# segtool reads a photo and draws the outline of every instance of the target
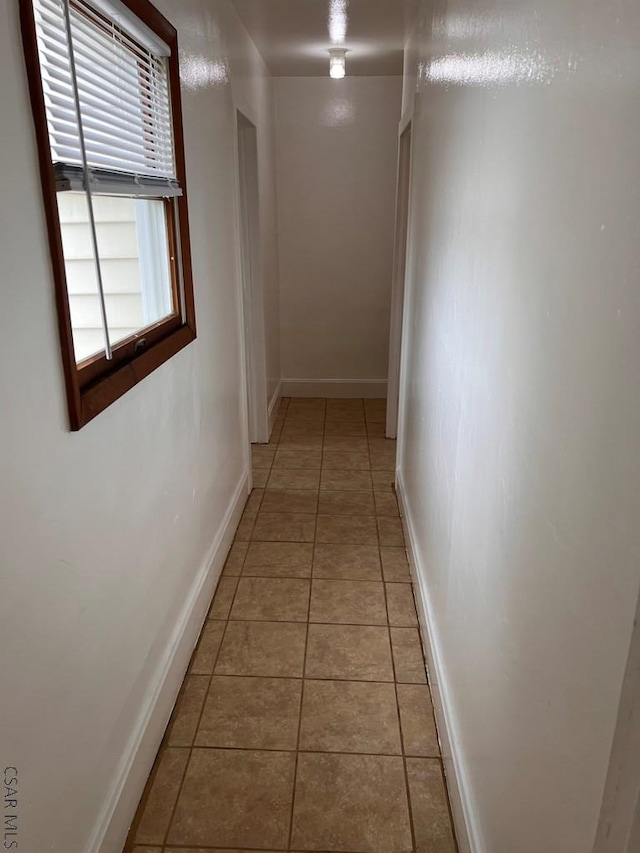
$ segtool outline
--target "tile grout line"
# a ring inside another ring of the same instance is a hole
[[[439,756],[438,760],[442,784],[443,786],[448,818],[454,845],[454,853],[460,853],[458,838],[456,827],[454,820],[446,774],[442,754],[440,748],[440,742],[438,738],[439,752]],[[431,692],[429,687],[429,692],[431,697]]]
[[[186,777],[192,758],[195,747],[195,741],[199,730],[207,701],[209,696],[218,659],[227,630],[232,607],[236,597],[241,576],[237,576],[234,592],[225,621],[225,625],[222,634],[214,659],[212,666],[212,671],[209,677],[209,683],[199,715],[195,730],[191,739],[191,743],[187,760],[172,808],[171,813],[163,839],[163,849],[169,843],[168,841],[177,808],[178,803],[183,790]],[[209,610],[213,604],[218,589],[215,590]],[[207,616],[203,630],[209,620],[207,610]],[[246,553],[245,553],[241,570],[246,559]]]
[[[304,749],[273,747],[231,746],[208,745],[194,747],[195,749],[205,751],[238,752],[284,753],[293,754],[297,753],[307,755],[342,755],[357,756],[403,758],[402,752],[381,752],[359,751],[340,749]],[[420,760],[437,761],[441,762],[441,758],[437,756],[406,756],[410,758],[416,758]],[[361,684],[369,684],[373,682],[353,682]],[[177,749],[189,749],[189,747],[173,747]],[[388,685],[392,684],[390,681],[382,683]],[[309,681],[316,681],[310,677]]]
[[[289,824],[287,838],[287,850],[290,850],[293,831],[293,823],[295,800],[295,793],[297,781],[298,753],[302,716],[302,710],[304,698],[304,674],[306,663],[306,659],[308,639],[308,629],[310,612],[311,594],[311,583],[309,583],[304,647],[302,663],[302,673],[300,695],[300,702],[298,712],[298,721],[296,736],[296,742],[291,795],[291,804],[289,812]],[[313,565],[313,552],[315,548],[315,526],[314,528],[314,542],[312,546],[311,565]],[[316,514],[316,527],[317,525],[317,512]]]
[[[138,846],[135,840],[135,836],[144,815],[146,807],[158,773],[161,759],[165,749],[164,743],[162,741],[155,757],[153,765],[146,782],[145,787],[137,807],[136,812],[129,828],[128,834],[123,849],[123,853],[130,853]]]
[[[189,663],[161,741],[154,763],[153,767],[146,784],[144,793],[138,806],[128,834],[124,849],[125,853],[129,849],[134,850],[138,846],[135,840],[135,835],[144,813],[147,802],[153,788],[162,758],[168,749],[182,749],[189,750],[189,755],[187,759],[167,828],[160,843],[163,849],[169,832],[191,755],[193,743],[197,732],[202,714],[201,710],[193,737],[191,745],[172,745],[169,741],[173,727],[177,721],[180,705],[185,696],[187,683],[191,676],[199,678],[208,678],[209,682],[203,703],[203,709],[210,689],[213,673],[193,673],[192,669],[201,639],[209,621],[221,621],[208,619],[208,614],[213,602],[214,594],[201,630],[190,658]],[[214,667],[219,651],[220,645],[214,659]],[[226,629],[226,625],[220,643],[221,645]]]
[[[416,841],[413,815],[407,765],[407,759],[405,751],[404,736],[398,691],[398,684],[396,666],[391,630],[391,621],[389,615],[387,592],[386,582],[384,585],[385,606],[387,611],[387,626],[394,680],[393,684],[396,703],[396,710],[399,729],[401,755],[402,759],[404,779],[409,821],[409,826],[411,837],[412,849],[416,851]],[[380,551],[380,558],[382,564],[382,555]]]
[[[251,847],[237,846],[231,851],[226,847],[204,845],[177,845],[171,844],[166,847],[160,847],[151,844],[151,848],[155,853],[155,849],[166,851],[170,850],[179,853],[183,851],[193,851],[197,853],[201,851],[219,851],[223,853],[289,853],[281,848],[261,848],[260,851],[256,851],[255,846]],[[348,850],[332,851],[307,851],[307,853],[363,853],[362,849],[355,851]],[[143,849],[149,845],[142,845]]]
[[[404,737],[398,692],[399,683],[397,677],[391,632],[391,625],[389,625],[389,637],[392,648],[392,660],[394,671],[394,685],[400,728],[402,752],[411,832],[414,850],[418,849],[415,834],[415,826],[413,814],[413,807],[409,782],[407,757],[404,741]],[[444,788],[448,814],[454,840],[455,849],[458,850],[457,840],[454,827],[449,794],[444,772],[444,764],[438,739],[438,754],[435,758],[438,762]],[[412,600],[417,614],[413,579],[410,578]],[[426,673],[426,664],[424,658],[424,650],[420,642],[421,659]],[[431,689],[427,678],[426,686],[429,693],[430,708],[432,706]],[[407,555],[406,544],[403,531],[403,542],[401,547]],[[385,599],[387,595],[386,582],[385,584]],[[397,501],[397,496],[394,488],[393,493]],[[433,757],[427,757],[430,761]]]
[[[126,852],[129,847],[134,850],[137,845],[135,838],[139,824],[144,814],[148,799],[153,789],[161,761],[167,750],[171,748],[188,750],[189,754],[172,809],[171,815],[161,843],[163,849],[167,840],[192,753],[193,746],[213,677],[213,673],[192,673],[192,668],[199,645],[208,622],[222,620],[209,620],[208,615],[215,597],[215,592],[194,648],[182,683],[154,761],[154,767],[147,781],[145,792],[138,806],[128,834],[124,849]],[[209,679],[209,684],[207,688],[195,732],[191,740],[191,745],[183,746],[173,746],[169,743],[170,733],[177,719],[177,712],[186,692],[186,683],[192,675]],[[215,665],[226,629],[226,623],[217,652],[214,659],[213,668]],[[224,570],[224,565],[220,577],[222,578]]]
[[[153,789],[162,759],[167,749],[170,748],[168,740],[171,731],[177,719],[177,711],[186,691],[186,684],[188,680],[200,640],[208,619],[205,617],[202,629],[191,654],[185,675],[179,689],[173,708],[166,726],[142,795],[131,823],[123,849],[124,853],[133,850],[137,847],[135,836],[145,812],[147,803]],[[160,844],[164,850],[163,840]]]
[[[316,511],[313,543],[311,557],[311,579],[309,585],[309,593],[303,661],[301,694],[296,745],[296,754],[294,766],[293,783],[289,831],[287,848],[290,852],[293,840],[295,805],[298,776],[301,731],[306,677],[306,665],[311,614],[311,606],[313,587],[313,570],[317,540],[318,513]],[[323,447],[326,430],[326,399],[325,401],[325,411],[323,423]],[[316,507],[319,509],[319,492]]]
[[[234,618],[227,621],[235,623],[287,624],[304,625],[308,620],[312,624],[330,626],[335,625],[351,627],[372,627],[385,628],[388,622],[354,622],[336,621],[332,622],[319,620],[267,619],[242,619]],[[271,580],[288,580],[311,581],[311,578],[268,578]],[[378,581],[352,581],[355,583],[382,583]],[[416,626],[396,625],[390,627],[414,627]],[[227,620],[213,619],[208,621],[222,622]],[[337,581],[350,584],[350,581]],[[403,582],[402,586],[409,586]],[[328,580],[323,578],[318,580]]]
[[[401,584],[405,586],[410,586],[411,581],[382,581],[377,579],[361,578],[338,577],[325,575],[314,576],[288,575],[245,574],[241,577],[248,578],[271,580],[289,580],[308,581],[313,580],[334,581],[350,583],[383,583]],[[271,621],[269,620],[232,620],[235,621]],[[414,626],[392,626],[395,627],[416,627]],[[309,543],[299,543],[302,544],[311,544]]]
[[[394,683],[392,679],[387,680],[358,678],[351,676],[347,678],[338,676],[308,676],[306,680],[319,681],[330,681],[375,684],[390,684]],[[300,681],[304,678],[302,676],[282,675],[263,675],[236,673],[215,673],[215,677],[220,678],[235,678],[252,679],[267,678],[273,680]],[[339,623],[332,623],[331,627],[355,627]],[[362,626],[358,625],[357,627],[373,627],[385,630],[385,626]],[[195,674],[195,677],[205,678],[210,676],[206,674]],[[398,683],[411,685],[416,684],[416,682],[398,682]],[[284,624],[282,623],[262,623],[265,624]],[[286,623],[289,624],[304,624],[302,623]]]
[[[409,786],[408,782],[407,757],[405,750],[398,692],[398,678],[391,634],[392,627],[389,612],[387,582],[405,585],[412,582],[386,581],[382,564],[380,519],[387,516],[378,516],[375,499],[376,489],[373,480],[373,475],[370,443],[373,437],[377,440],[379,436],[375,433],[371,435],[370,428],[375,431],[381,426],[367,419],[366,401],[359,399],[359,405],[364,411],[367,440],[367,452],[369,459],[369,472],[371,479],[371,489],[361,489],[361,491],[373,491],[375,509],[377,553],[380,564],[380,578],[375,580],[364,578],[316,577],[314,568],[318,535],[318,525],[321,515],[329,516],[334,515],[339,516],[345,513],[319,513],[320,505],[322,474],[324,467],[324,447],[327,436],[328,412],[328,402],[324,399],[324,411],[320,476],[321,480],[319,489],[307,490],[317,492],[314,531],[311,553],[311,573],[309,577],[281,575],[244,575],[247,568],[246,564],[250,547],[253,542],[269,542],[275,544],[285,544],[290,541],[296,544],[304,544],[297,540],[256,540],[252,539],[257,517],[263,510],[265,496],[274,467],[276,454],[282,447],[282,434],[293,421],[288,421],[290,401],[287,397],[282,399],[272,434],[278,432],[272,461],[268,469],[265,485],[257,487],[262,492],[256,509],[249,514],[254,516],[254,524],[248,539],[234,539],[234,543],[246,544],[246,551],[242,557],[233,593],[226,616],[223,620],[206,618],[188,667],[176,703],[176,710],[184,696],[185,688],[190,676],[195,674],[191,671],[193,659],[205,629],[209,621],[219,622],[224,621],[224,627],[212,665],[211,674],[203,673],[209,680],[191,743],[187,760],[169,820],[169,827],[164,836],[164,841],[160,843],[162,850],[174,849],[181,850],[227,850],[229,846],[175,845],[170,845],[168,839],[175,816],[178,802],[182,794],[188,769],[194,750],[198,748],[195,744],[202,721],[207,701],[210,697],[213,686],[213,680],[226,634],[230,623],[245,624],[252,622],[258,624],[306,624],[301,621],[270,619],[233,619],[231,614],[239,592],[240,580],[244,577],[263,578],[271,580],[278,579],[286,579],[309,580],[309,591],[303,660],[302,676],[298,679],[293,679],[288,676],[274,676],[274,678],[284,678],[288,680],[298,680],[302,682],[295,753],[294,776],[290,821],[288,851],[293,843],[293,819],[295,811],[295,801],[300,754],[336,754],[402,757],[405,781],[405,786],[412,843],[412,850],[415,851],[415,831]],[[385,628],[391,655],[393,681],[373,681],[369,679],[339,678],[333,677],[312,679],[319,681],[352,681],[360,683],[375,683],[386,684],[393,683],[396,702],[396,710],[400,739],[400,753],[348,752],[341,750],[305,750],[300,748],[305,683],[308,679],[306,673],[309,633],[311,624],[324,625],[330,627],[344,626]],[[372,625],[368,622],[343,623],[339,621],[329,622],[311,622],[311,606],[314,580],[326,580],[367,583],[382,583],[385,606],[386,620],[384,625],[378,623]],[[348,543],[343,542],[327,543],[327,545],[359,545],[364,546],[374,544],[362,542]],[[202,747],[202,749],[236,750],[243,751],[242,747],[217,747]],[[160,759],[170,744],[163,742],[156,760]],[[266,752],[295,752],[292,750],[262,749]],[[443,774],[443,764],[441,754],[437,758],[442,776]],[[243,676],[239,673],[230,677],[264,677],[259,675]],[[404,542],[396,547],[406,552],[406,546]],[[332,491],[359,491],[351,489],[332,489]],[[248,851],[254,848],[235,847],[240,851],[244,849]],[[379,491],[384,491],[381,477]],[[412,597],[415,607],[415,598],[412,584]],[[286,407],[282,413],[282,405],[286,401]],[[248,510],[246,504],[242,515]],[[169,721],[168,730],[174,721]],[[304,421],[300,421],[300,425],[304,428]],[[256,751],[247,747],[243,750]],[[333,435],[340,435],[335,429]],[[149,783],[149,791],[154,786]],[[277,423],[282,416],[282,422]],[[220,677],[227,677],[226,673]],[[131,843],[135,845],[133,837]],[[278,849],[277,853],[284,853]],[[283,491],[281,488],[274,491]],[[311,515],[311,513],[298,513]]]
[[[248,543],[258,542],[263,543],[286,544],[312,544],[312,540],[306,539],[254,539],[244,540],[233,540],[237,542]],[[375,547],[375,543],[371,541],[366,542],[362,541],[356,541],[354,542],[322,542],[317,544],[330,545],[338,545],[342,544],[363,546],[364,545]],[[290,514],[311,516],[311,513],[281,513],[269,513],[276,516]],[[361,518],[365,517],[369,518],[374,516],[353,516],[351,517]],[[385,547],[400,547],[398,546],[382,546]],[[325,516],[328,517],[342,517],[340,516]]]

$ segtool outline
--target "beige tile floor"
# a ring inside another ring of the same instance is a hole
[[[309,851],[351,853],[456,853],[397,502],[393,489],[396,443],[384,440],[384,401],[284,399],[270,444],[253,448],[254,486],[125,849],[137,853],[203,853],[207,851]]]

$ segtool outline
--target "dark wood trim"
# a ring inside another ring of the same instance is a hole
[[[174,45],[177,46],[177,32],[175,28],[149,0],[121,0],[125,5],[166,43],[171,48],[173,53]],[[177,64],[177,50],[175,56]]]
[[[143,348],[148,349],[183,325],[180,316],[173,315],[168,318],[141,330],[112,346],[112,358],[109,362],[103,352],[80,363],[77,367],[81,392],[88,386],[94,383],[99,377],[113,372],[121,367],[124,363],[134,360]]]
[[[177,175],[183,194],[177,201],[179,221],[176,225],[171,202],[166,209],[172,274],[172,288],[175,309],[180,310],[176,254],[178,238],[182,263],[182,287],[184,302],[184,323],[181,315],[171,317],[140,331],[115,347],[111,362],[101,355],[76,365],[54,171],[51,160],[44,95],[41,78],[32,0],[19,0],[23,45],[35,131],[46,221],[54,281],[60,342],[71,429],[78,430],[166,361],[195,339],[196,331],[186,185],[186,171],[178,58],[177,31],[148,0],[122,0],[126,5],[172,49],[168,64],[169,84]],[[139,342],[144,337],[145,348],[139,349]]]
[[[180,296],[178,258],[178,242],[177,225],[176,221],[174,203],[172,199],[164,199],[167,242],[169,251],[169,258],[172,289],[172,303],[175,313],[179,314],[182,309]]]
[[[92,385],[83,390],[81,398],[81,414],[78,429],[85,425],[137,384],[194,340],[196,335],[188,326],[183,325],[177,330],[112,373],[100,378]]]
[[[170,97],[174,135],[174,148],[178,181],[183,190],[183,194],[177,201],[179,220],[178,224],[182,265],[184,306],[185,310],[185,323],[196,336],[195,304],[192,279],[193,280],[187,198],[187,185],[182,113],[181,91],[178,58],[178,48],[177,31],[169,25],[174,33],[170,40],[164,39],[171,49],[171,56],[168,63],[169,73]],[[123,0],[135,12],[134,5],[142,2],[146,4],[148,0]]]
[[[80,426],[81,406],[79,380],[74,349],[60,224],[57,203],[55,179],[50,150],[44,98],[37,47],[35,19],[32,0],[20,0],[20,18],[31,105],[34,120],[40,175],[54,281],[59,333],[71,429],[76,431]]]

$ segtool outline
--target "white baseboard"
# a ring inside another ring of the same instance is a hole
[[[269,431],[269,438],[273,430],[278,411],[280,400],[282,396],[282,381],[280,381],[277,386],[269,404],[268,409]]]
[[[414,587],[419,620],[440,743],[457,840],[460,853],[485,853],[471,800],[471,795],[465,763],[460,750],[460,742],[448,687],[448,682],[433,617],[423,560],[418,550],[414,524],[406,497],[401,473],[399,469],[396,473],[396,489],[399,502]]]
[[[147,693],[147,698],[121,758],[112,786],[96,825],[87,849],[91,853],[121,853],[140,798],[157,753],[185,674],[193,650],[197,641],[242,513],[248,495],[248,475],[245,471],[232,497],[222,523],[202,564],[174,627]]]
[[[289,397],[349,398],[387,399],[387,380],[335,379],[282,379],[282,396]]]

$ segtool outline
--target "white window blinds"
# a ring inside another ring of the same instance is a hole
[[[83,184],[83,152],[78,126],[75,83],[79,102],[87,165],[93,192],[170,196],[181,194],[176,177],[167,65],[168,47],[155,36],[145,38],[144,24],[128,26],[118,0],[96,0],[91,4],[82,0],[34,0],[38,46],[51,150],[59,189],[81,189]],[[68,2],[71,45],[68,38],[64,4]],[[69,60],[72,49],[75,70]]]

